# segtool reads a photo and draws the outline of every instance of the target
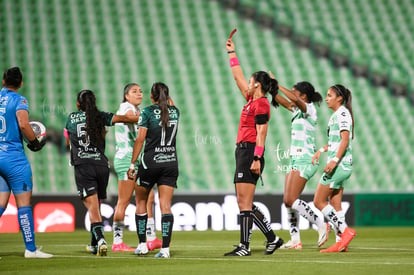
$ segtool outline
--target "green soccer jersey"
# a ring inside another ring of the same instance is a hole
[[[315,132],[317,121],[317,112],[315,107],[313,103],[309,103],[311,104],[306,104],[306,113],[301,111],[299,108],[295,108],[292,114],[291,139],[290,154],[293,159],[304,158],[312,158],[315,152]]]
[[[70,143],[71,163],[72,165],[87,164],[93,164],[97,165],[108,166],[108,160],[104,153],[105,153],[105,143],[101,146],[91,143],[88,135],[86,131],[86,114],[82,111],[77,111],[79,112],[74,112],[69,115],[65,127],[69,134]],[[101,112],[101,117],[103,121],[105,126],[112,126],[112,119],[114,115],[113,113]]]
[[[338,150],[341,139],[340,135],[341,131],[349,131],[349,143],[345,152],[342,158],[338,164],[342,166],[352,166],[352,128],[353,128],[351,115],[349,111],[345,106],[341,106],[337,111],[333,113],[329,121],[328,126],[328,163],[335,157]]]
[[[144,168],[152,168],[176,166],[178,165],[176,150],[176,137],[179,119],[179,110],[174,106],[168,106],[169,116],[169,121],[166,129],[162,128],[161,123],[161,109],[156,103],[143,109],[140,115],[138,124],[139,128],[147,128],[147,133],[145,143],[144,152],[141,157],[142,164]]]

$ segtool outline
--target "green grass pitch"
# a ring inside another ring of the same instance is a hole
[[[139,257],[130,252],[114,253],[109,250],[107,257],[99,257],[85,253],[85,247],[89,240],[89,233],[83,230],[77,230],[71,233],[36,233],[36,242],[38,246],[43,246],[43,250],[56,256],[51,259],[25,259],[23,255],[24,249],[21,234],[0,234],[0,274],[139,274],[206,274],[210,275],[227,274],[369,274],[414,274],[414,227],[362,227],[356,228],[357,236],[352,242],[347,253],[320,253],[316,246],[317,234],[315,230],[306,230],[301,232],[303,247],[302,251],[278,250],[272,255],[263,255],[265,238],[260,231],[254,230],[251,243],[252,257],[224,257],[223,253],[230,251],[239,239],[238,231],[173,232],[173,239],[171,245],[171,259],[154,259],[155,251],[151,251],[146,257]],[[127,231],[124,237],[124,242],[133,247],[138,243],[136,233]],[[275,232],[286,241],[290,238],[288,232],[283,230]],[[334,241],[335,235],[331,232],[328,242],[324,247],[331,245]],[[106,232],[106,238],[110,245],[112,241],[112,232]]]

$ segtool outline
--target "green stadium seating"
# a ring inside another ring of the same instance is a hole
[[[390,96],[387,88],[373,86],[368,79],[354,76],[349,69],[335,67],[329,59],[318,58],[311,49],[296,47],[294,39],[288,40],[274,29],[264,28],[255,20],[264,15],[275,18],[275,28],[281,24],[292,27],[296,34],[312,36],[313,41],[330,47],[330,52],[351,56],[352,60],[371,67],[377,72],[390,73],[397,79],[407,81],[406,73],[413,74],[414,61],[410,56],[414,39],[412,35],[414,3],[379,0],[373,4],[368,1],[301,0],[261,1],[239,0],[237,10],[226,9],[220,1],[185,0],[123,1],[56,1],[49,3],[42,1],[0,1],[1,29],[5,38],[0,43],[2,68],[18,64],[24,72],[24,86],[21,91],[29,99],[32,117],[43,121],[48,128],[62,132],[68,114],[76,109],[76,95],[82,89],[90,89],[96,92],[99,107],[104,110],[116,112],[122,97],[122,89],[127,82],[138,82],[144,90],[144,106],[150,105],[149,94],[151,86],[156,81],[165,81],[181,114],[178,142],[180,173],[177,192],[233,193],[234,149],[240,112],[244,102],[232,78],[224,43],[235,26],[238,30],[234,37],[237,53],[246,77],[256,70],[272,70],[282,85],[290,88],[298,81],[309,80],[325,99],[327,88],[336,83],[341,83],[350,88],[353,94],[353,108],[356,124],[353,146],[354,158],[354,172],[346,188],[351,192],[414,192],[413,181],[414,150],[411,145],[413,138],[414,111],[407,100]],[[32,165],[36,193],[76,193],[72,167],[68,165],[69,155],[59,146],[49,143],[39,154],[27,152]],[[278,160],[276,150],[288,151],[290,142],[290,113],[280,108],[272,111],[266,149],[266,168],[263,176],[265,185],[257,185],[258,192],[283,193],[284,173],[280,169],[286,168],[289,159]],[[318,111],[317,147],[327,142],[326,129],[331,112],[323,101]],[[317,173],[308,184],[305,192],[313,192],[322,173],[325,157],[323,157]],[[112,160],[115,148],[113,129],[108,129],[106,153]],[[117,194],[116,176],[112,174],[107,192]],[[245,18],[246,7],[258,11],[257,18]]]

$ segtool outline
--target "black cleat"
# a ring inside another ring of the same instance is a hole
[[[276,250],[282,246],[284,242],[281,238],[277,238],[277,242],[276,239],[272,242],[269,243],[268,241],[266,244],[266,250],[264,251],[264,255],[269,255],[273,254],[275,250]]]
[[[247,249],[244,244],[240,244],[232,251],[224,254],[224,256],[250,256],[251,254],[250,249]]]

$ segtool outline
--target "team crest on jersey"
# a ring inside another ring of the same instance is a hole
[[[25,99],[21,99],[20,104],[25,105],[27,105],[27,100]]]

